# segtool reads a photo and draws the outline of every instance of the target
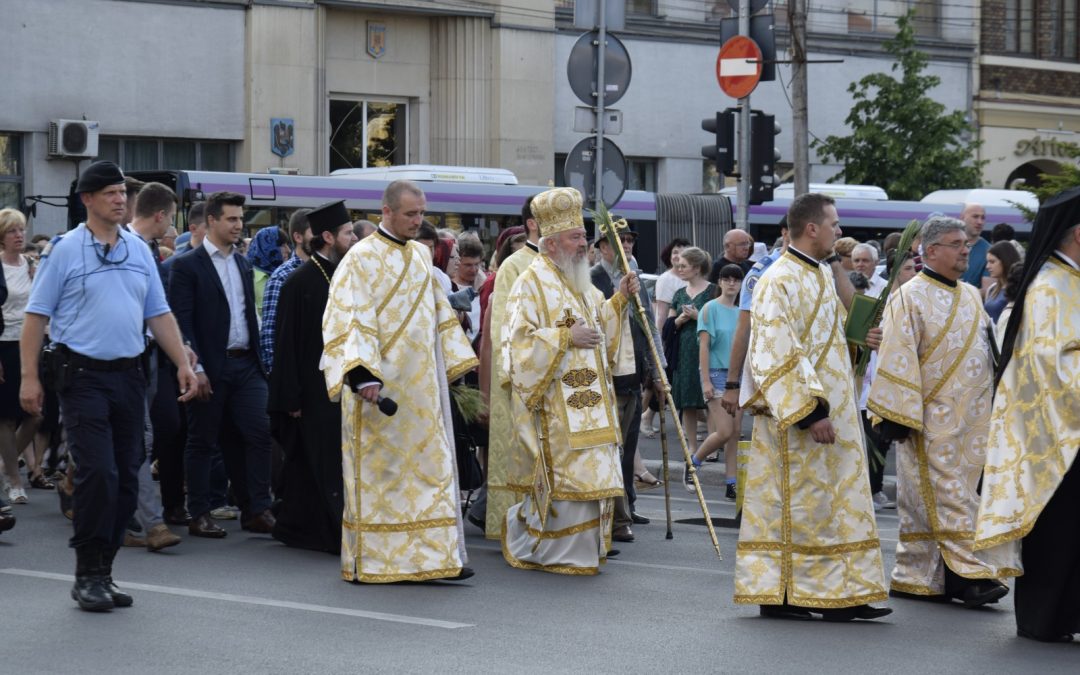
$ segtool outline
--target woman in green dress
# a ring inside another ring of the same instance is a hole
[[[676,274],[688,284],[675,293],[668,316],[674,318],[678,339],[678,353],[672,385],[672,397],[680,415],[688,446],[693,448],[699,411],[707,408],[703,395],[698,368],[699,340],[697,328],[698,311],[715,296],[715,286],[707,281],[707,276],[711,269],[711,258],[707,253],[697,247],[683,248],[674,269]]]

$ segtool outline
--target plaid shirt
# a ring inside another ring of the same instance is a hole
[[[302,265],[304,261],[294,254],[276,269],[272,273],[266,283],[263,296],[262,315],[262,323],[260,331],[259,352],[265,371],[269,374],[272,368],[274,352],[274,336],[276,324],[276,311],[281,288],[288,276]]]

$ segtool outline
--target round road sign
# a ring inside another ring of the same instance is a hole
[[[592,31],[584,34],[578,39],[571,51],[567,64],[567,74],[572,91],[581,101],[590,106],[598,105],[597,97],[594,93],[598,94],[597,75],[598,47],[592,43],[598,40],[599,31]],[[605,63],[604,106],[611,106],[623,97],[630,82],[632,73],[631,61],[627,50],[623,43],[614,35],[607,33],[607,40],[605,50]]]
[[[578,142],[567,156],[564,166],[564,181],[568,186],[576,189],[581,193],[587,208],[592,208],[596,197],[595,175],[596,137],[587,137]],[[615,143],[605,136],[604,141],[603,169],[600,190],[601,200],[609,209],[620,200],[625,190],[627,174],[624,155]]]
[[[751,38],[744,36],[734,36],[722,45],[717,59],[716,68],[717,79],[722,90],[728,95],[737,99],[747,96],[754,90],[760,80],[762,69],[762,54],[760,48]]]

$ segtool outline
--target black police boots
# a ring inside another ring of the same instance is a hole
[[[131,595],[124,592],[117,587],[112,577],[112,565],[118,550],[115,548],[111,548],[102,552],[102,582],[106,591],[111,598],[115,607],[130,607],[133,603],[133,599]]]
[[[74,586],[71,591],[71,597],[78,603],[80,608],[86,611],[102,612],[111,610],[115,605],[113,600],[104,584],[102,571],[103,554],[100,544],[88,544],[76,548],[77,561]]]

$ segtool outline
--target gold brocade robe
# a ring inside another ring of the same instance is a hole
[[[842,329],[846,315],[836,293],[831,272],[788,249],[760,279],[754,291],[748,361],[751,392],[747,406],[755,416],[751,446],[746,456],[746,483],[736,560],[735,602],[771,605],[787,602],[804,608],[842,608],[886,599],[879,539],[871,500],[863,438],[854,391],[853,374]],[[815,410],[821,400],[827,402],[837,441],[830,445],[817,443],[795,424]]]
[[[489,435],[487,477],[486,538],[499,540],[504,518],[509,507],[520,500],[529,490],[528,484],[509,484],[507,476],[507,458],[518,443],[515,432],[516,426],[529,421],[515,419],[515,411],[511,406],[511,386],[508,372],[504,369],[501,354],[501,338],[503,326],[508,323],[507,300],[514,282],[536,257],[538,252],[526,245],[503,261],[498,270],[488,309],[490,313],[490,337],[492,346],[491,379],[489,390]],[[517,406],[516,413],[520,416],[524,411],[524,406]]]
[[[623,495],[623,484],[618,448],[621,439],[609,364],[618,348],[627,300],[620,292],[605,301],[601,292],[590,285],[582,295],[574,292],[565,276],[547,256],[542,254],[517,278],[507,302],[511,315],[503,331],[502,345],[504,364],[514,391],[510,402],[515,411],[517,443],[507,458],[507,480],[510,485],[533,486],[541,453],[550,486],[550,498],[555,501],[600,501]],[[572,347],[570,327],[580,321],[603,333],[606,340],[593,350]]]
[[[975,549],[997,549],[1009,561],[1009,566],[1022,571],[1019,540],[1028,534],[1074,461],[1080,446],[1080,272],[1053,256],[1042,268],[1027,290],[1022,320],[1011,357],[998,384],[992,413],[982,496],[976,528]]]
[[[400,243],[379,232],[354,245],[337,268],[323,320],[324,352],[321,364],[331,400],[342,399],[342,437],[344,500],[341,561],[343,578],[371,583],[439,578],[456,575],[463,564],[451,429],[446,427],[445,384],[477,366],[477,360],[441,288],[433,279],[429,249],[415,242]],[[346,384],[346,373],[362,365],[383,383],[382,396],[395,400],[399,406],[395,416],[383,415],[375,405],[361,400]],[[442,361],[446,372],[437,370]]]
[[[963,282],[950,285],[931,277],[925,270],[892,294],[888,301],[882,324],[884,338],[878,354],[878,366],[867,404],[875,424],[885,419],[913,430],[907,439],[897,444],[897,501],[900,531],[891,583],[892,590],[922,595],[942,595],[945,591],[945,567],[965,578],[997,578],[1006,573],[988,556],[975,554],[972,547],[979,498],[977,489],[985,461],[985,447],[992,403],[993,371],[990,342],[990,322],[977,289]]]

